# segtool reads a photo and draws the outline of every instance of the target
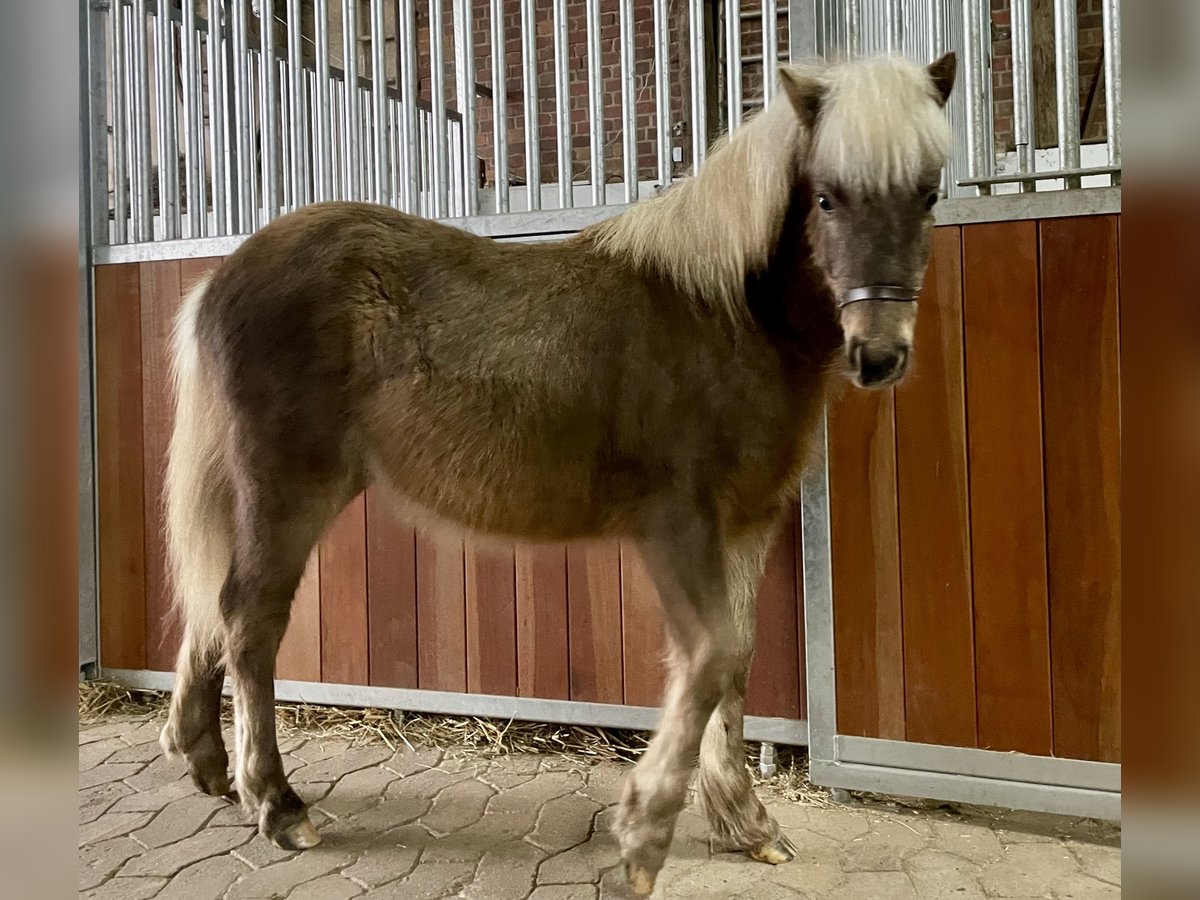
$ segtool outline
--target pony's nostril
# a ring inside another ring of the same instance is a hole
[[[904,369],[908,350],[902,346],[888,349],[868,348],[855,348],[855,361],[860,383],[864,386],[885,384],[893,380]]]
[[[861,369],[862,361],[862,352],[866,342],[860,338],[853,338],[848,342],[847,352],[848,360],[850,365],[853,370],[858,371]]]

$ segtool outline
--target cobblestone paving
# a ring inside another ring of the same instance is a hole
[[[309,900],[464,898],[471,900],[594,900],[626,897],[608,825],[626,767],[615,764],[576,765],[555,757],[512,755],[490,760],[460,759],[433,749],[393,753],[385,746],[352,747],[339,740],[290,740],[281,746],[297,792],[312,804],[324,844],[301,854],[281,852],[249,828],[238,807],[196,793],[181,766],[159,755],[156,720],[122,718],[82,728],[79,737],[79,893],[89,900],[251,900],[258,897]],[[1119,834],[1113,826],[1046,816],[932,808],[921,812],[882,803],[818,809],[770,797],[767,802],[800,852],[794,863],[774,868],[710,847],[705,822],[690,805],[681,816],[670,861],[660,877],[655,898],[811,898],[815,900],[971,900],[975,898],[1099,898],[1120,896]]]

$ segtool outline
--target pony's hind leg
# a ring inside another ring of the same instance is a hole
[[[638,896],[651,893],[671,842],[678,813],[682,809],[705,724],[727,687],[731,668],[732,625],[726,592],[721,538],[714,518],[696,514],[658,522],[653,532],[639,543],[647,566],[657,586],[666,617],[671,645],[668,683],[660,727],[648,749],[629,776],[614,826],[630,887]]]
[[[756,860],[773,864],[788,862],[795,857],[795,849],[766,810],[756,794],[746,765],[743,722],[745,694],[754,651],[756,615],[755,598],[776,530],[765,529],[738,540],[731,549],[728,568],[735,637],[733,671],[729,687],[708,722],[701,745],[698,790],[700,802],[716,841],[725,847],[745,850]]]
[[[221,691],[224,675],[219,637],[202,638],[194,627],[186,627],[177,665],[177,678],[167,725],[162,732],[160,743],[168,756],[182,756],[186,761],[191,779],[202,792],[215,796],[223,796],[229,793],[228,756],[221,732],[220,713]]]

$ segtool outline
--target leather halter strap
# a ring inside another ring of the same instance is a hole
[[[837,307],[841,309],[853,303],[867,301],[916,302],[918,293],[913,289],[892,285],[868,285],[847,290],[837,302]]]

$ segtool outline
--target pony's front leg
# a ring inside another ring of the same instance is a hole
[[[795,857],[795,849],[755,794],[751,777],[747,769],[744,736],[744,700],[754,652],[756,632],[756,595],[776,531],[771,527],[743,537],[735,543],[729,558],[729,585],[735,637],[733,671],[729,687],[709,720],[702,740],[698,786],[699,799],[714,837],[726,848],[744,849],[755,860],[773,864],[788,862]]]
[[[705,724],[728,687],[732,669],[732,624],[725,586],[724,563],[720,537],[714,521],[695,516],[689,525],[676,524],[641,542],[642,555],[660,594],[671,642],[667,688],[659,730],[627,780],[614,826],[630,887],[637,896],[651,893],[668,852],[678,815],[683,806]]]

